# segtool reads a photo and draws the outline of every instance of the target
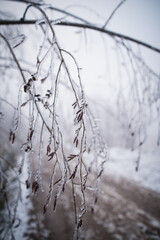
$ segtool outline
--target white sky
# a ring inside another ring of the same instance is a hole
[[[160,47],[160,29],[159,25],[160,21],[160,0],[126,0],[126,1],[115,14],[108,25],[108,29],[119,32],[153,45],[153,46]],[[62,27],[57,27],[58,36],[62,46],[71,51],[76,57],[85,74],[85,79],[87,73],[87,79],[92,79],[93,84],[93,78],[100,78],[102,80],[106,78],[105,74],[110,70],[114,75],[112,67],[114,60],[108,53],[106,48],[104,48],[102,37],[100,35],[88,30],[85,36],[84,30],[80,35],[74,33],[78,31],[75,27],[72,32],[72,29],[68,27],[62,29]],[[99,25],[103,25],[106,20],[120,1],[118,0],[64,0],[50,0],[44,2],[50,3],[54,6],[67,10]],[[14,13],[18,19],[24,14],[22,10],[25,5],[24,4],[20,5],[9,1],[4,1],[0,0],[0,9]],[[151,65],[159,74],[160,64],[160,59],[159,55],[145,49],[146,48],[141,48],[142,53],[143,53],[148,64]],[[111,41],[103,35],[105,44],[110,47]],[[30,12],[34,14],[34,10],[32,8]],[[93,9],[93,12],[92,12],[88,9]],[[77,49],[78,53],[75,53]],[[95,12],[99,15],[98,17]]]
[[[160,40],[160,30],[159,26],[160,18],[160,0],[127,0],[119,9],[114,16],[111,22],[109,23],[108,28],[134,37],[152,44],[158,47]],[[101,16],[106,20],[110,14],[115,7],[121,1],[113,0],[80,0],[82,1],[76,0],[68,0],[64,1],[60,0],[58,1],[49,1],[56,6],[64,8],[70,5],[74,5],[70,9],[73,13],[77,13],[79,15],[83,15],[87,20],[95,22],[95,18],[93,14],[84,8],[78,8],[78,5],[85,6],[97,12]],[[103,23],[103,19],[99,22]]]

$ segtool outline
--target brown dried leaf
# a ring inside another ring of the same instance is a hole
[[[94,207],[91,207],[91,212],[93,215],[94,211]]]
[[[74,139],[73,143],[75,143],[75,141],[76,143],[77,135]]]
[[[49,161],[54,157],[55,153],[56,152],[53,152],[49,154],[48,157],[51,157],[47,160]]]
[[[29,102],[27,101],[25,102],[20,106],[23,107]]]
[[[29,152],[31,149],[30,145],[29,147],[28,145],[25,150],[25,152]]]
[[[79,166],[76,166],[73,173],[72,174],[69,179],[73,178],[74,179],[77,171],[77,167]]]
[[[57,184],[61,179],[61,178],[57,180],[53,185],[53,186]]]
[[[98,199],[98,197],[96,197],[94,201],[95,205],[97,203]]]
[[[79,155],[71,154],[67,157],[68,159],[68,161],[70,161]]]
[[[72,104],[72,105],[74,109],[75,109],[77,105],[77,101]]]
[[[41,83],[44,83],[47,78],[48,77],[45,77],[41,79]]]
[[[55,211],[56,206],[57,202],[57,198],[55,197],[54,203],[53,206],[53,211]]]
[[[12,145],[14,143],[15,139],[15,133],[12,131],[11,130],[9,137],[9,141],[11,141]]]
[[[63,193],[65,190],[65,184],[64,182],[62,189]]]
[[[101,175],[103,171],[103,170],[102,168],[97,177],[98,179]]]
[[[77,228],[80,228],[82,225],[82,220],[81,218],[78,224]]]
[[[29,138],[31,142],[31,140],[34,132],[34,130],[31,130]]]
[[[20,175],[22,172],[22,166],[21,165],[18,171]]]
[[[37,181],[33,181],[32,184],[32,191],[34,194],[38,191],[39,185]]]
[[[46,203],[43,207],[43,214],[45,214],[47,210],[47,208]]]
[[[48,155],[49,154],[51,150],[50,145],[49,146],[48,144],[47,149],[46,155]]]
[[[76,141],[76,148],[78,145],[78,138]]]
[[[15,221],[17,221],[16,225],[14,225],[14,228],[18,228],[21,222],[19,218],[14,219],[12,220],[12,224],[15,224]]]
[[[26,85],[24,85],[24,92],[27,92],[28,86]]]
[[[76,114],[78,115],[78,114],[83,110],[79,109]]]
[[[27,179],[25,183],[26,184],[26,188],[29,189],[30,187],[30,183]]]
[[[138,146],[142,146],[143,144],[143,142],[140,142]]]
[[[33,80],[31,77],[28,81],[27,85],[30,86],[31,86],[31,83]]]
[[[83,115],[83,111],[81,111],[77,118],[77,120],[79,123],[82,119]]]

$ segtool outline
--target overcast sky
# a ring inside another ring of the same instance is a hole
[[[94,94],[95,94],[97,83],[102,86],[101,93],[104,86],[107,87],[105,80],[111,70],[112,78],[116,78],[115,61],[115,54],[114,45],[110,38],[103,35],[97,34],[92,31],[87,30],[86,32],[82,30],[79,31],[75,28],[71,29],[70,27],[56,27],[58,38],[62,47],[74,54],[80,66],[83,70],[82,72],[86,89],[89,92],[95,89]],[[126,0],[112,18],[107,27],[110,30],[116,31],[127,35],[153,45],[153,46],[160,47],[160,29],[159,25],[160,21],[160,0]],[[67,10],[98,25],[102,26],[120,1],[118,0],[65,0],[56,0],[52,1],[50,0],[44,2],[50,3],[54,6]],[[141,46],[141,51],[143,54],[145,61],[159,73],[160,65],[160,58],[158,54],[153,53]],[[23,11],[25,5],[1,0],[0,8],[13,13],[18,18],[22,17]],[[27,16],[27,17],[31,16],[30,13],[34,16],[35,10],[31,9]],[[29,49],[26,50],[29,54]],[[32,49],[30,54],[33,54]],[[52,16],[55,18],[56,14]],[[28,42],[30,37],[28,36]]]

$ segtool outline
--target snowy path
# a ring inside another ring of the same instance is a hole
[[[102,178],[102,193],[99,197],[99,199],[95,209],[95,213],[93,214],[88,210],[86,215],[83,220],[80,240],[155,240],[160,240],[160,194],[157,192],[150,189],[154,187],[150,184],[150,188],[143,187],[145,182],[145,168],[143,174],[138,177],[140,178],[135,178],[134,175],[130,175],[132,171],[136,174],[134,166],[134,161],[132,166],[127,168],[126,160],[131,156],[127,154],[123,156],[122,151],[118,156],[122,156],[124,160],[120,163],[117,164],[117,153],[114,152],[115,159],[111,165],[107,164],[106,172]],[[53,204],[52,202],[45,216],[45,226],[49,229],[50,235],[47,240],[72,239],[73,229],[74,213],[71,192],[68,186],[65,193],[61,197],[56,211],[54,214],[52,208]],[[42,210],[43,206],[43,201],[39,202],[37,198],[35,198],[35,205],[38,210],[38,212]],[[147,183],[153,183],[156,182],[159,176],[155,174]],[[45,177],[47,181],[48,176],[47,172]],[[41,193],[38,198],[42,200]],[[117,168],[118,164],[122,167]],[[48,185],[46,180],[46,189]]]
[[[91,212],[89,207],[86,215],[83,220],[80,240],[156,240],[160,240],[160,188],[159,184],[160,180],[160,159],[158,153],[142,153],[142,157],[139,171],[135,172],[135,164],[137,153],[131,152],[125,149],[113,148],[115,149],[110,149],[110,160],[105,167],[105,173],[102,178],[102,193],[99,198],[93,215]],[[53,203],[52,201],[47,212],[44,216],[42,211],[46,196],[39,191],[36,197],[33,197],[34,213],[36,213],[39,220],[43,215],[45,226],[42,228],[47,230],[48,236],[42,239],[51,240],[71,239],[73,234],[74,216],[74,212],[70,186],[68,186],[61,197],[55,213],[53,213]],[[47,168],[43,177],[45,193],[47,196],[48,192],[48,184],[50,177]]]

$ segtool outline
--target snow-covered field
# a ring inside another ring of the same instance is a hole
[[[109,150],[109,161],[105,166],[105,172],[114,175],[114,179],[121,177],[121,176],[127,178],[134,180],[146,187],[156,191],[160,193],[160,151],[155,151],[151,152],[143,151],[141,154],[140,164],[138,172],[135,170],[136,166],[136,162],[138,154],[137,151],[132,151],[127,149],[117,148],[112,148],[110,149]]]

